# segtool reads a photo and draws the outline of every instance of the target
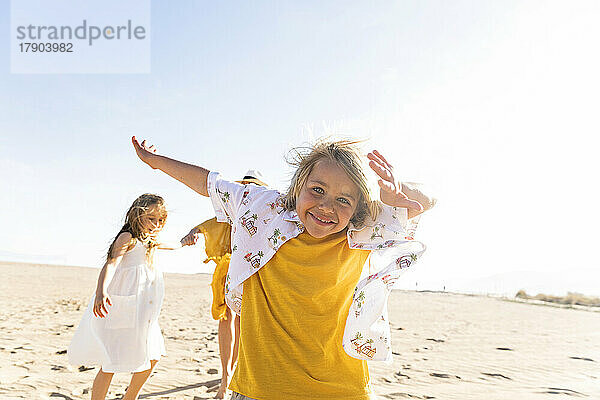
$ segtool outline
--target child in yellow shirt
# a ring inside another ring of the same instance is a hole
[[[188,234],[181,239],[183,245],[195,245],[199,234],[203,234],[205,239],[205,250],[207,258],[204,262],[214,261],[216,265],[211,284],[213,296],[211,310],[212,318],[218,321],[218,336],[220,357],[222,366],[222,376],[220,386],[214,398],[221,399],[225,397],[232,373],[237,360],[240,330],[240,318],[237,314],[232,319],[232,313],[225,303],[225,283],[231,255],[231,225],[223,222],[218,222],[216,217],[206,221],[192,228]],[[249,170],[239,183],[244,185],[251,184],[262,186],[268,186],[259,178],[263,175],[255,170]]]
[[[159,169],[203,195],[211,198],[218,220],[231,222],[233,227],[231,260],[225,287],[227,304],[241,316],[241,333],[238,365],[230,387],[238,399],[369,399],[373,397],[366,360],[386,359],[391,352],[385,302],[387,297],[379,294],[389,291],[400,271],[407,268],[424,250],[424,246],[412,239],[410,220],[435,204],[428,196],[395,180],[392,167],[377,150],[368,154],[369,166],[378,176],[381,202],[374,200],[369,190],[362,161],[354,141],[321,141],[305,151],[298,150],[297,168],[286,195],[264,188],[254,188],[221,180],[217,173],[156,154],[156,149],[144,142],[140,145],[134,137],[132,141],[139,158],[153,168]],[[359,283],[364,264],[374,251],[387,257],[384,269]]]

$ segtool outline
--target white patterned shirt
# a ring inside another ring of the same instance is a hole
[[[377,272],[361,280],[356,286],[346,323],[342,345],[347,354],[355,358],[367,360],[391,360],[390,330],[387,314],[387,299],[394,284],[399,277],[425,250],[425,245],[412,239],[419,218],[407,219],[407,209],[382,205],[382,211],[376,220],[367,220],[362,228],[356,229],[351,222],[346,233],[350,249],[371,250],[369,263]],[[221,179],[218,173],[210,172],[207,182],[207,188],[218,222],[227,222],[232,225],[232,253],[225,286],[226,303],[234,311],[240,315],[243,289],[243,282],[267,264],[281,245],[297,236],[304,231],[304,227],[295,211],[284,210],[283,195],[276,190],[254,185],[243,185]]]

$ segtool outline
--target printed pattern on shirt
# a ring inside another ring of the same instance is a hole
[[[403,272],[409,268],[425,250],[425,245],[413,239],[418,219],[408,220],[406,209],[383,205],[379,217],[374,221],[367,221],[361,229],[357,229],[350,223],[347,233],[348,246],[352,249],[371,250],[371,263],[377,272],[360,281],[356,287],[347,319],[342,346],[349,356],[365,360],[390,360],[391,356],[390,330],[387,315],[387,300],[394,284]],[[278,249],[289,240],[294,238],[304,231],[304,227],[297,214],[284,208],[283,195],[275,190],[253,185],[242,185],[220,179],[218,173],[210,172],[208,179],[208,190],[218,221],[232,223],[232,253],[225,287],[227,304],[236,314],[241,312],[243,282],[268,263]]]

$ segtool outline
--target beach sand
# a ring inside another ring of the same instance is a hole
[[[442,293],[393,291],[389,303],[394,360],[391,364],[370,363],[372,385],[380,399],[564,399],[579,398],[600,399],[600,313],[591,308],[572,309],[512,301],[489,297]],[[66,350],[96,283],[98,270],[89,268],[0,263],[0,399],[89,399],[92,382],[98,369],[93,366],[73,367],[68,364]],[[210,275],[165,274],[166,294],[160,321],[169,354],[161,360],[143,390],[140,398],[159,399],[211,399],[220,377],[216,322],[210,318]],[[116,374],[107,399],[121,398],[129,381],[129,374]]]

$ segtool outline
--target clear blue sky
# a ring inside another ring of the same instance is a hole
[[[429,183],[439,198],[439,206],[423,219],[418,237],[430,247],[417,270],[407,277],[406,285],[435,288],[446,285],[467,290],[479,280],[484,291],[495,274],[499,287],[519,274],[543,278],[548,292],[574,288],[589,292],[600,279],[596,249],[599,199],[597,143],[600,82],[598,50],[600,3],[593,1],[452,1],[209,2],[205,1],[152,2],[151,74],[11,74],[9,52],[10,3],[1,0],[0,129],[0,206],[4,229],[0,233],[0,258],[37,260],[99,267],[105,248],[120,226],[123,214],[133,199],[145,191],[164,195],[171,211],[164,237],[176,240],[195,224],[213,215],[208,201],[173,180],[140,164],[128,143],[131,135],[152,140],[161,153],[219,171],[234,179],[250,168],[261,169],[271,184],[283,189],[290,172],[283,159],[287,149],[330,131],[370,139],[364,149],[378,148],[393,161],[401,179]],[[202,271],[202,251],[198,248],[162,257],[166,270]]]

